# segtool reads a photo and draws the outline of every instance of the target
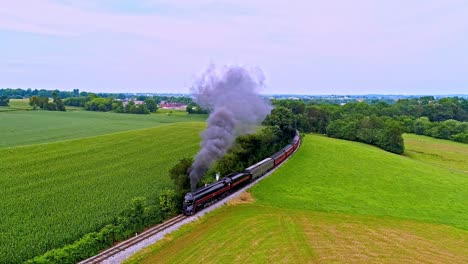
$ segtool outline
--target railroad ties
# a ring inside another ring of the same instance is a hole
[[[106,260],[116,255],[137,244],[142,241],[147,239],[160,232],[182,221],[188,217],[180,214],[164,222],[145,231],[138,235],[120,243],[98,254],[79,263],[82,264],[90,264],[101,263]]]

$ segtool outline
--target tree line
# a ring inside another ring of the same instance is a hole
[[[44,89],[17,89],[7,88],[5,89],[0,89],[0,96],[5,96],[8,98],[12,99],[16,99],[31,98],[32,96],[41,97],[52,97],[53,92],[54,93],[59,97],[63,99],[69,97],[75,96],[79,96],[80,94],[78,89],[75,89],[72,91],[46,90]]]
[[[0,97],[0,106],[9,106],[9,98],[7,96],[3,95],[1,96]]]
[[[68,106],[84,107],[85,110],[92,111],[99,111],[103,112],[112,111],[119,113],[146,114],[153,113],[158,110],[158,104],[162,102],[181,103],[187,103],[186,111],[190,114],[207,114],[207,111],[194,103],[190,97],[178,97],[156,96],[137,96],[129,100],[125,104],[121,99],[117,99],[113,97],[101,97],[96,94],[88,93],[87,96],[71,97],[65,99],[64,104]],[[143,101],[143,104],[136,104],[135,101]]]
[[[399,100],[392,104],[380,101],[369,102],[353,102],[342,105],[314,101],[310,100],[306,102],[301,100],[273,100],[273,104],[277,107],[274,111],[282,112],[282,116],[288,116],[290,123],[302,131],[320,133],[333,137],[363,142],[374,145],[388,151],[400,154],[405,150],[401,133],[413,133],[425,135],[467,143],[468,100],[459,97],[445,98],[437,100],[431,96]]]
[[[150,97],[145,98],[142,104],[136,104],[134,100],[130,100],[124,103],[122,100],[111,97],[100,97],[97,95],[90,92],[87,96],[75,97],[69,97],[64,100],[64,104],[70,106],[82,107],[88,111],[97,111],[104,112],[113,111],[117,113],[143,114],[147,114],[158,111],[158,107],[155,101]]]
[[[169,102],[178,103],[188,104],[193,102],[192,98],[188,96],[181,96],[159,95],[150,96],[142,95],[134,95],[126,93],[92,93],[84,91],[80,92],[79,88],[72,91],[49,90],[43,89],[22,89],[2,88],[0,91],[0,97],[5,96],[10,99],[18,99],[29,98],[33,96],[42,97],[52,97],[52,93],[54,93],[59,97],[63,99],[71,97],[85,97],[89,96],[93,94],[99,97],[121,99],[132,97],[136,100],[144,101],[146,98],[150,97],[158,104],[163,101]]]
[[[45,98],[58,98],[63,99],[63,105],[68,106],[82,107],[89,111],[114,111],[118,113],[124,113],[145,114],[155,112],[161,102],[174,103],[179,103],[187,105],[186,110],[189,114],[205,114],[208,112],[195,103],[191,97],[187,96],[153,95],[155,96],[139,95],[135,95],[120,93],[92,93],[84,91],[80,92],[78,88],[71,91],[66,91],[38,89],[14,89],[8,88],[6,89],[0,89],[0,106],[8,106],[9,99],[17,99],[28,98],[33,101],[30,105],[35,109],[53,110],[57,108],[51,104],[55,103],[57,106],[57,102],[51,102]],[[144,101],[144,106],[130,104],[130,106],[120,105],[119,101],[130,98],[130,101]]]
[[[38,107],[43,110],[54,111],[66,111],[65,105],[63,101],[58,95],[57,93],[53,92],[51,95],[53,100],[50,103],[49,97],[45,96],[45,97],[32,96],[29,100],[29,105],[32,106],[33,110],[36,110]]]
[[[80,92],[80,89],[74,89],[71,91],[61,91],[57,89],[52,90],[40,89],[22,89],[18,88],[16,89],[8,88],[0,89],[0,96],[5,96],[11,99],[16,99],[31,98],[32,96],[43,97],[52,97],[53,92],[59,97],[63,99],[71,97],[86,97],[91,93],[84,91]],[[129,94],[119,93],[94,93],[100,97],[110,97],[123,99],[127,97]]]
[[[468,122],[462,122],[455,120],[451,119],[440,122],[431,122],[428,117],[422,117],[415,119],[405,117],[401,117],[401,122],[405,131],[406,132],[413,133],[442,139],[446,139],[463,143],[468,143]]]
[[[146,98],[142,104],[136,104],[133,100],[127,101],[125,105],[123,101],[122,101],[111,98],[104,98],[96,97],[98,98],[93,98],[86,102],[84,105],[85,110],[92,111],[98,111],[102,112],[113,111],[117,113],[142,114],[148,114],[152,112],[156,112],[158,108],[154,100],[150,98]]]
[[[186,108],[186,112],[189,114],[207,114],[208,112],[208,111],[202,108],[197,104],[194,102],[189,102]]]

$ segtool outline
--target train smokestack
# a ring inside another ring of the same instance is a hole
[[[231,65],[218,68],[211,64],[195,82],[191,89],[193,95],[195,100],[201,107],[210,111],[206,129],[202,134],[201,150],[197,154],[189,176],[192,190],[196,188],[197,184],[208,169],[212,166],[214,162],[222,157],[232,145],[236,137],[240,135],[251,133],[255,127],[261,123],[270,112],[272,108],[268,100],[261,97],[258,93],[260,88],[264,86],[264,77],[263,73],[259,68],[249,69],[241,66]]]

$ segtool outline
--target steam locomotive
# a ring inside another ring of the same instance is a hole
[[[190,192],[185,195],[183,206],[183,215],[192,215],[196,212],[201,210],[209,206],[219,200],[227,196],[231,193],[250,182],[254,181],[262,176],[288,158],[298,147],[300,143],[300,137],[297,130],[292,143],[288,145],[281,150],[269,157],[247,168],[243,172],[233,173],[228,175],[216,182],[198,189],[194,192]]]

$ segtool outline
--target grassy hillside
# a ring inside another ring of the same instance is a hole
[[[468,179],[467,174],[423,163],[404,156],[398,156],[364,144],[308,134],[296,155],[272,175],[252,188],[251,192],[256,201],[251,204],[226,206],[187,226],[134,256],[128,263],[180,263],[184,262],[205,263],[337,263],[361,262],[394,263],[424,262],[433,263],[468,263],[468,202]]]
[[[0,112],[0,119],[2,124],[0,127],[0,148],[66,140],[99,135],[130,130],[154,127],[163,124],[179,122],[202,121],[206,119],[206,115],[183,115],[174,113],[170,115],[165,113],[146,115],[140,115],[108,113],[85,111],[58,112],[52,111],[15,111],[13,112]]]
[[[368,145],[313,135],[306,137],[301,148],[296,155],[287,165],[278,169],[274,176],[266,179],[260,184],[252,188],[252,192],[260,204],[266,204],[284,208],[293,208],[320,211],[331,211],[357,214],[389,216],[426,221],[451,225],[468,230],[468,175],[466,174],[417,162],[409,158],[389,153]]]
[[[0,149],[0,192],[2,196],[0,203],[0,263],[23,260],[78,239],[84,234],[96,230],[116,216],[119,211],[131,202],[132,198],[141,196],[155,199],[160,190],[171,185],[167,172],[180,158],[194,155],[199,147],[199,135],[206,125],[202,122],[191,122],[166,125],[149,129],[125,132],[82,139],[38,145]]]
[[[404,134],[405,148],[405,155],[411,158],[425,163],[468,173],[468,144],[433,138],[431,137],[423,136],[412,134]]]

